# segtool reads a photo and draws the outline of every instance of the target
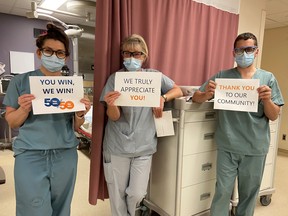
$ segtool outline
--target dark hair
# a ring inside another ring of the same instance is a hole
[[[43,34],[39,35],[36,41],[36,46],[40,49],[42,49],[44,44],[45,40],[50,39],[58,40],[59,41],[63,43],[65,47],[66,56],[68,56],[70,55],[69,46],[69,40],[67,36],[63,30],[55,25],[51,23],[48,23],[46,27],[47,27],[47,32]]]
[[[236,45],[239,40],[246,40],[250,39],[254,40],[254,45],[257,46],[258,46],[258,44],[257,39],[255,35],[249,32],[245,32],[247,33],[243,33],[237,36],[237,38],[235,40],[234,44],[234,48],[236,48]]]

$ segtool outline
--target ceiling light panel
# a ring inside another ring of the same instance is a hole
[[[56,10],[64,4],[67,0],[45,0],[40,6],[40,7],[52,10]]]

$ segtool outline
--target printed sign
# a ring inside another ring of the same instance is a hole
[[[30,76],[30,88],[31,94],[33,94],[36,98],[32,101],[33,113],[36,114],[61,113],[78,111],[85,110],[85,105],[79,101],[84,97],[83,80],[82,76],[46,76]]]
[[[149,107],[160,107],[161,84],[161,80],[162,74],[158,72],[116,72],[115,81],[115,90],[121,93],[120,97],[115,101],[115,105],[122,106],[128,106]]]
[[[258,94],[257,89],[259,86],[259,79],[214,79],[217,84],[215,92],[214,101],[214,109],[228,110],[241,111],[253,112],[257,112],[258,108]]]

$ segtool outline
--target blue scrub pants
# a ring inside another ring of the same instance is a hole
[[[253,216],[255,206],[262,179],[264,169],[265,165],[266,155],[260,156],[254,156],[237,154],[229,152],[223,151],[218,150],[217,157],[217,177],[215,193],[212,203],[210,211],[211,211],[211,216],[229,216],[229,207],[230,201],[234,186],[236,177],[238,176],[238,185],[239,201],[236,210],[236,216]]]
[[[104,172],[109,194],[110,203],[112,214],[112,216],[135,216],[136,209],[140,204],[147,192],[147,188],[149,180],[149,176],[151,168],[152,155],[143,156],[135,157],[121,157],[104,153]]]
[[[16,203],[16,216],[70,216],[70,206],[72,199],[76,177],[78,156],[76,147],[69,149],[45,150],[28,150],[20,154],[15,156],[14,175],[15,181]]]

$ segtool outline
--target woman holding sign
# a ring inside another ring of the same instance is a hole
[[[112,216],[125,216],[127,215],[134,216],[136,209],[140,204],[146,194],[148,183],[152,156],[156,151],[157,138],[156,137],[156,130],[153,116],[160,118],[162,114],[164,103],[182,95],[181,89],[169,78],[163,74],[161,77],[161,92],[162,96],[159,95],[160,107],[145,107],[119,106],[115,105],[115,101],[119,98],[120,93],[114,90],[115,84],[115,72],[109,78],[102,92],[100,101],[104,102],[107,108],[108,121],[106,127],[103,145],[104,165],[104,171],[109,193]],[[124,68],[120,72],[130,71],[135,72],[160,72],[156,70],[142,68],[143,62],[148,58],[148,48],[143,38],[139,35],[133,34],[124,40],[121,47]]]
[[[251,33],[242,33],[235,40],[233,54],[238,67],[219,72],[201,86],[199,90],[193,96],[193,101],[201,103],[214,97],[216,86],[220,87],[220,83],[215,82],[215,78],[237,79],[241,79],[247,83],[253,79],[259,80],[260,86],[254,90],[258,95],[258,108],[256,112],[240,110],[231,111],[222,109],[218,111],[218,121],[215,135],[215,139],[218,151],[217,156],[217,180],[214,198],[212,202],[211,211],[211,216],[228,216],[231,196],[233,190],[236,177],[238,178],[238,184],[239,202],[236,209],[236,216],[253,216],[256,199],[259,191],[264,169],[266,157],[269,147],[270,140],[269,125],[269,120],[277,120],[280,111],[280,107],[285,105],[276,79],[272,73],[263,70],[255,67],[254,60],[259,53],[256,37]],[[225,89],[232,83],[227,81]]]
[[[45,114],[37,115],[33,114],[32,102],[35,98],[30,91],[30,87],[29,76],[61,76],[61,69],[64,65],[69,55],[69,39],[63,30],[51,24],[48,24],[46,33],[39,36],[36,41],[37,49],[36,53],[41,62],[40,69],[15,76],[10,83],[5,97],[3,102],[6,106],[6,113],[5,117],[8,123],[11,128],[19,128],[19,134],[13,143],[13,147],[15,159],[14,173],[16,198],[16,215],[39,216],[39,215],[50,216],[70,215],[70,206],[73,194],[77,169],[77,146],[79,142],[76,137],[74,131],[80,127],[84,121],[84,115],[90,108],[90,101],[87,99],[80,99],[85,105],[86,110],[75,112],[62,112],[55,114]]]

